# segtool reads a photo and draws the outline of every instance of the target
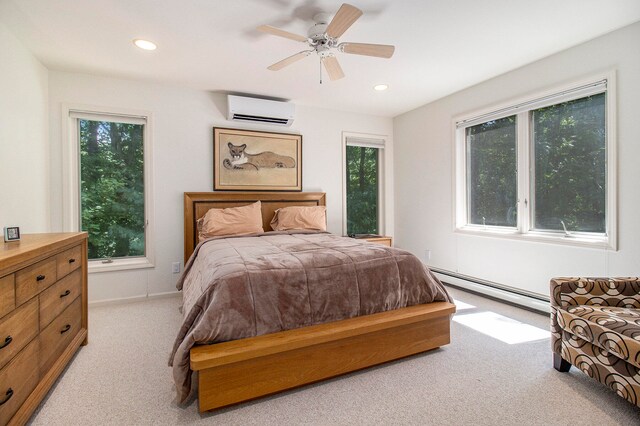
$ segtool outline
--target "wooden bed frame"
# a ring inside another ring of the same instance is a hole
[[[193,371],[197,371],[199,408],[202,412],[246,401],[433,349],[450,343],[450,320],[456,305],[444,302],[434,302],[360,317],[233,341],[193,347],[190,353],[190,366]],[[264,230],[270,230],[270,222],[276,209],[288,206],[301,205],[311,206],[325,205],[325,193],[259,192],[184,193],[185,231],[185,263],[197,245],[196,222],[211,208],[235,207],[261,200]]]

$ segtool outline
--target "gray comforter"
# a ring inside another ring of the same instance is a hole
[[[360,316],[435,301],[451,301],[450,297],[438,279],[414,256],[406,251],[322,232],[282,231],[242,237],[214,238],[198,244],[177,284],[177,288],[183,291],[183,323],[175,342],[169,364],[173,366],[173,371],[179,402],[185,401],[191,390],[191,373],[189,365],[189,351],[194,345],[228,341]]]

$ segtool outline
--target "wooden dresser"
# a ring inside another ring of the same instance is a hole
[[[0,426],[25,424],[80,346],[87,343],[87,233],[54,233],[50,234],[27,234],[18,242],[3,243],[0,253]]]

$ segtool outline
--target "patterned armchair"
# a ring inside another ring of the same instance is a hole
[[[633,404],[640,406],[640,277],[632,278],[555,278],[550,281],[551,299],[551,335],[554,366],[558,371],[567,372],[572,365],[578,368],[591,377],[606,385]]]

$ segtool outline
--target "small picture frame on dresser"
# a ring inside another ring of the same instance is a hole
[[[10,242],[19,241],[20,239],[20,232],[19,227],[4,227],[4,241],[6,242]]]

